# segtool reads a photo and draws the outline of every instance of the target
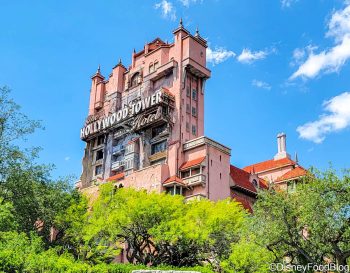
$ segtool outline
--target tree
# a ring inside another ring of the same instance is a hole
[[[342,178],[338,177],[333,169],[331,169],[323,173],[315,171],[313,175],[306,176],[298,185],[296,192],[292,193],[277,191],[268,191],[260,193],[258,200],[254,208],[255,212],[252,221],[252,232],[257,240],[257,244],[266,247],[274,256],[275,261],[282,262],[286,259],[292,264],[301,264],[305,265],[309,263],[317,265],[325,264],[332,262],[344,266],[349,263],[350,251],[350,179],[349,172],[345,172]]]
[[[53,225],[54,219],[59,211],[64,210],[69,204],[71,187],[70,187],[67,179],[55,181],[50,178],[50,173],[52,166],[43,165],[36,163],[39,148],[33,147],[26,149],[18,144],[23,144],[27,135],[32,133],[37,129],[42,127],[40,122],[31,120],[20,111],[20,106],[15,103],[10,97],[10,90],[6,86],[0,89],[0,206],[2,203],[11,204],[13,212],[13,216],[16,223],[17,231],[29,234],[33,231],[37,232],[42,235],[47,245],[50,240],[50,231]]]
[[[65,227],[66,232],[62,239],[79,250],[75,255],[94,263],[103,261],[108,262],[115,257],[117,251],[125,247],[127,260],[131,263],[159,265],[164,264],[176,266],[192,266],[210,262],[214,266],[219,267],[221,260],[229,257],[231,244],[238,241],[238,231],[247,215],[238,203],[228,200],[214,202],[207,200],[186,202],[182,196],[174,196],[130,189],[115,189],[111,183],[100,186],[99,197],[92,203],[90,212],[86,214],[83,209],[87,205],[86,201],[75,203],[61,217],[58,227]]]

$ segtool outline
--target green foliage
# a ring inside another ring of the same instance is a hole
[[[4,206],[11,206],[12,218],[11,230],[15,228],[18,232],[25,232],[29,234],[33,231],[40,233],[49,245],[50,231],[55,218],[58,213],[65,210],[69,204],[71,198],[70,187],[67,180],[53,181],[50,178],[50,174],[51,166],[36,164],[39,148],[22,149],[16,144],[21,143],[23,144],[26,136],[41,127],[40,122],[31,120],[27,116],[20,112],[20,107],[10,97],[10,90],[5,87],[0,88],[0,202],[1,206],[0,211],[0,217],[2,217]],[[1,225],[5,226],[4,221],[0,226],[0,230],[4,230]]]
[[[208,200],[194,201],[186,203],[182,196],[174,196],[130,189],[115,189],[111,183],[100,185],[99,196],[92,204],[90,213],[86,213],[87,200],[83,200],[73,204],[61,218],[58,227],[65,226],[66,232],[62,239],[75,247],[75,256],[94,264],[102,262],[110,262],[125,245],[126,255],[128,262],[154,266],[162,264],[177,266],[191,266],[209,263],[219,269],[221,259],[229,258],[231,244],[238,241],[238,232],[247,215],[238,203],[227,200],[213,202]]]
[[[276,262],[282,262],[286,259],[293,264],[323,264],[330,260],[341,265],[345,265],[349,262],[350,250],[350,176],[346,171],[341,179],[331,169],[323,173],[317,172],[307,177],[298,184],[296,192],[290,193],[279,191],[268,191],[260,193],[259,198],[254,208],[255,212],[250,226],[251,234],[256,238],[255,243],[264,247],[272,253]]]

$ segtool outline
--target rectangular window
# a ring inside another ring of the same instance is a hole
[[[192,98],[193,100],[197,100],[197,91],[198,90],[194,89],[192,91]]]
[[[102,149],[97,151],[96,152],[96,161],[103,159],[103,157],[104,153]]]
[[[156,71],[159,66],[159,62],[155,62],[154,65],[154,71],[155,69]]]
[[[186,122],[186,131],[189,132],[190,130],[190,126],[189,122]]]
[[[98,174],[102,174],[103,169],[102,166],[103,165],[99,165],[95,167],[95,176],[100,175]]]
[[[186,178],[190,176],[190,170],[185,170],[187,171],[183,171],[181,174],[182,178]]]
[[[134,142],[133,142],[129,144],[125,147],[125,154],[128,154],[134,152],[134,145],[135,147]]]
[[[195,125],[192,125],[192,133],[193,135],[197,135],[197,129]]]
[[[186,90],[186,93],[187,97],[190,97],[190,87],[188,86]]]
[[[97,146],[104,144],[104,142],[105,136],[103,135],[99,136],[98,135],[97,142]]]
[[[165,140],[160,142],[159,142],[152,145],[151,148],[151,153],[152,155],[157,153],[165,151],[167,148],[167,141]]]
[[[196,167],[198,168],[194,168],[191,170],[191,174],[194,175],[201,173],[200,172],[200,167]]]
[[[166,132],[167,128],[167,124],[165,122],[164,124],[157,127],[152,128],[152,138],[153,138],[161,134]]]
[[[197,111],[196,107],[192,107],[192,116],[196,117],[197,115]]]
[[[190,113],[190,105],[188,104],[186,104],[186,112],[189,113]]]
[[[152,63],[149,67],[149,73],[155,72],[154,71],[154,67]]]

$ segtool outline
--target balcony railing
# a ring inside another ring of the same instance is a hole
[[[121,161],[117,161],[113,162],[112,163],[111,169],[114,171],[119,169],[122,168],[125,164],[125,163],[122,159]]]
[[[183,181],[189,186],[203,185],[206,183],[206,176],[202,174],[198,174],[185,178],[183,178]]]

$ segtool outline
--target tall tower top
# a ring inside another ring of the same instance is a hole
[[[277,160],[285,158],[290,158],[290,155],[287,153],[286,148],[286,134],[284,133],[280,133],[277,135],[278,153],[274,156],[274,160]]]

